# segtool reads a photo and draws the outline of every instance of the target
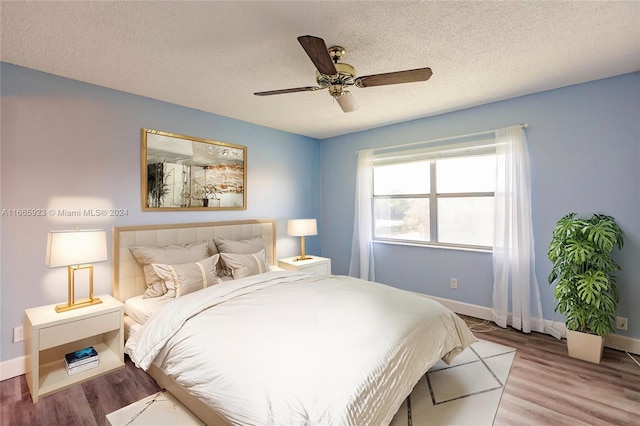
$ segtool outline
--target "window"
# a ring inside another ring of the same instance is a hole
[[[435,150],[427,150],[378,155],[374,158],[373,179],[373,205],[374,239],[381,240],[464,247],[489,248],[493,246],[495,173],[496,169],[495,147],[488,142],[483,145]]]

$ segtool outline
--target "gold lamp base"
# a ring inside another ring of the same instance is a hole
[[[55,311],[59,313],[103,303],[101,299],[93,297],[93,265],[77,265],[75,266],[68,266],[68,302],[65,304],[60,304],[55,307]],[[89,298],[75,301],[74,289],[75,287],[75,272],[80,269],[88,269],[89,275]]]
[[[301,255],[295,258],[294,261],[310,260],[313,257],[306,256],[305,251],[305,237],[303,236],[301,236]]]
[[[98,298],[91,299],[85,299],[77,301],[72,304],[60,304],[55,307],[55,311],[59,313],[90,306],[102,303],[102,300]]]

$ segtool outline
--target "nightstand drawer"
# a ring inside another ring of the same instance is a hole
[[[320,264],[312,265],[301,268],[299,268],[299,271],[303,272],[314,273],[321,275],[330,275],[330,267],[328,263],[322,263]]]
[[[104,333],[113,330],[119,329],[121,325],[122,312],[119,310],[113,312],[81,319],[63,324],[41,329],[39,333],[39,348],[42,350],[62,345],[63,344]]]

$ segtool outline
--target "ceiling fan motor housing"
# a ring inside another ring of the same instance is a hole
[[[325,88],[331,85],[353,85],[355,81],[356,72],[354,67],[348,64],[344,63],[335,63],[335,67],[338,73],[334,75],[326,75],[316,71],[316,81],[320,87]]]

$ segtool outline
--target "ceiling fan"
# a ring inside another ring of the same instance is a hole
[[[328,88],[330,95],[334,97],[345,113],[354,111],[358,109],[358,105],[354,97],[344,88],[352,86],[363,88],[403,83],[426,81],[432,76],[431,68],[422,68],[357,77],[353,66],[338,61],[346,54],[344,47],[339,46],[327,48],[323,39],[314,36],[306,35],[298,37],[299,42],[317,69],[316,74],[316,79],[318,86],[312,86],[257,92],[253,95],[265,96],[298,92],[322,90]]]

